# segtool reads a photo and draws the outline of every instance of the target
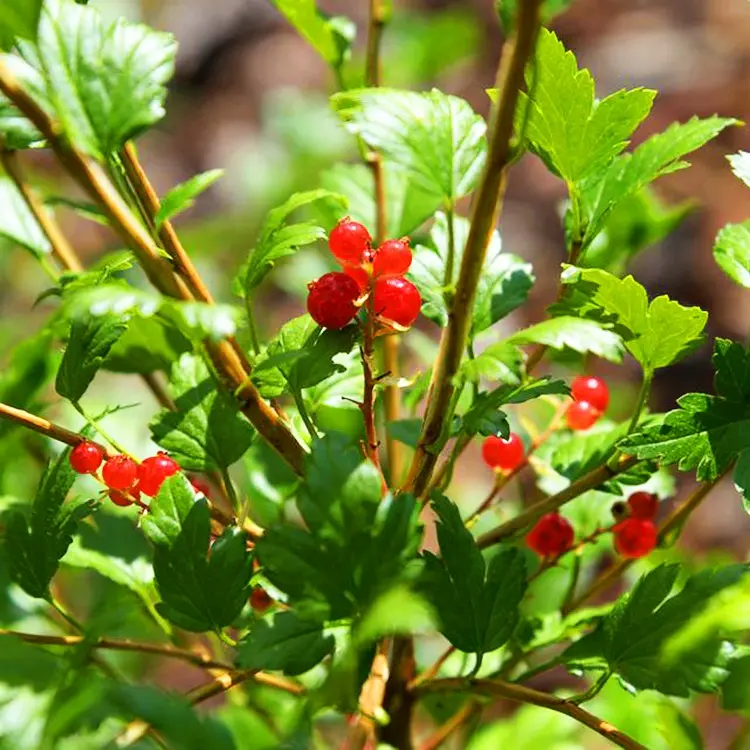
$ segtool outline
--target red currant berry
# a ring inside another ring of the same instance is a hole
[[[533,551],[543,557],[557,557],[572,546],[574,539],[574,530],[570,522],[558,513],[550,513],[541,517],[526,537],[526,544]]]
[[[201,479],[191,479],[191,484],[196,493],[201,494],[207,498],[209,498],[212,490],[210,485],[205,481]]]
[[[363,260],[364,252],[371,247],[371,236],[367,229],[360,223],[352,221],[348,216],[339,221],[329,234],[329,247],[333,255],[344,265],[360,265]]]
[[[344,269],[345,274],[353,279],[357,283],[360,293],[365,291],[368,287],[370,283],[370,276],[364,268],[352,266],[345,266]]]
[[[110,499],[115,505],[122,507],[128,507],[134,504],[137,493],[133,492],[127,494],[115,490],[111,490],[107,493]]]
[[[627,500],[631,516],[636,518],[648,520],[652,519],[656,516],[659,505],[659,501],[656,495],[648,492],[640,491],[632,494]]]
[[[376,314],[405,328],[410,327],[418,317],[421,308],[422,300],[419,292],[414,284],[403,278],[389,278],[376,281],[374,292],[373,306]]]
[[[250,605],[255,612],[262,614],[268,610],[273,605],[274,601],[266,591],[261,587],[255,586],[252,591],[249,600]]]
[[[579,402],[586,402],[590,404],[600,412],[604,412],[608,406],[609,400],[609,390],[606,384],[602,379],[592,376],[579,376],[574,379],[571,386],[572,395],[575,400]]]
[[[571,430],[580,431],[586,430],[593,426],[602,414],[593,405],[585,401],[574,401],[568,408],[566,412],[566,421],[568,426]]]
[[[656,547],[658,535],[656,525],[650,520],[634,517],[630,517],[621,522],[614,527],[615,547],[619,554],[626,558],[638,558],[646,556]]]
[[[409,246],[409,238],[403,238],[399,240],[387,240],[376,250],[373,262],[373,270],[375,277],[383,279],[401,277],[408,271],[412,261],[412,253]]]
[[[179,471],[181,467],[170,457],[164,453],[159,453],[158,455],[147,458],[138,466],[138,490],[142,493],[152,497],[156,495],[165,480]]]
[[[123,455],[115,455],[106,461],[102,470],[102,477],[106,485],[110,488],[116,490],[128,490],[135,484],[138,472],[138,467],[135,461],[127,456]]]
[[[360,290],[357,282],[345,273],[337,272],[332,272],[326,274],[316,281],[310,284],[307,305],[308,312],[315,321],[323,327],[333,329],[340,329],[347,325],[356,316],[358,309],[354,302],[360,295]]]
[[[96,472],[104,458],[104,452],[101,447],[90,441],[82,441],[75,446],[72,450],[69,457],[70,464],[74,471],[80,474],[90,474]]]
[[[523,463],[525,457],[523,441],[516,433],[510,433],[508,440],[495,436],[487,436],[482,445],[482,458],[490,468],[508,471],[514,470]]]

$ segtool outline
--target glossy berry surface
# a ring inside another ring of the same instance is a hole
[[[102,470],[102,477],[106,485],[110,488],[116,490],[126,490],[131,488],[136,482],[138,471],[138,467],[135,461],[127,456],[123,455],[116,455],[106,461]]]
[[[373,270],[375,277],[383,279],[403,276],[410,268],[412,260],[412,254],[407,238],[397,240],[388,240],[379,247],[375,253],[373,263]]]
[[[615,547],[618,553],[626,558],[640,558],[646,556],[656,547],[658,534],[656,525],[650,520],[632,517],[621,522],[614,527]]]
[[[122,507],[128,507],[135,503],[135,493],[133,492],[126,494],[115,490],[111,490],[107,493],[110,499],[115,505]]]
[[[332,253],[342,264],[356,266],[363,262],[365,252],[371,247],[371,236],[367,229],[361,223],[353,221],[347,217],[338,222],[329,235],[329,247]]]
[[[541,517],[526,537],[526,544],[533,551],[543,557],[557,557],[572,546],[574,539],[574,530],[570,522],[558,513],[550,513]]]
[[[405,328],[410,327],[418,317],[421,309],[422,300],[419,292],[414,284],[404,278],[391,278],[376,281],[374,292],[373,307],[376,315],[393,322]]]
[[[309,292],[307,302],[307,309],[312,318],[323,327],[333,329],[341,329],[354,319],[358,310],[354,302],[360,296],[360,289],[356,281],[344,272],[332,272],[326,274],[309,285]]]
[[[147,458],[138,466],[138,490],[142,493],[149,496],[155,496],[166,479],[179,471],[180,467],[173,459],[164,453],[159,453],[158,455]]]
[[[525,455],[523,442],[517,434],[511,432],[507,440],[497,436],[487,436],[482,445],[482,456],[484,461],[490,468],[508,471],[514,470],[523,463]]]
[[[70,464],[74,471],[80,474],[90,474],[95,472],[101,464],[104,458],[104,451],[97,445],[89,441],[84,441],[77,444],[72,450],[69,458]]]
[[[574,400],[580,402],[586,402],[590,404],[600,412],[604,412],[609,404],[609,389],[605,382],[600,378],[593,376],[579,376],[574,379],[571,385],[571,390]]]
[[[574,401],[568,408],[566,412],[566,421],[568,426],[571,430],[580,431],[586,430],[595,424],[601,415],[601,412],[588,402],[584,401]]]
[[[656,495],[642,491],[631,494],[627,500],[631,516],[637,518],[650,520],[656,516],[659,505],[659,501]]]
[[[261,614],[268,610],[273,605],[274,601],[266,591],[261,587],[257,586],[252,589],[249,601],[250,605],[255,612]]]

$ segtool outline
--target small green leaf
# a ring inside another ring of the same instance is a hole
[[[736,283],[746,288],[750,288],[750,220],[739,224],[728,224],[718,234],[713,250],[715,260],[725,273]]]
[[[227,467],[239,459],[250,446],[254,432],[249,422],[239,414],[236,402],[218,388],[202,357],[190,354],[183,354],[173,367],[170,379],[170,393],[175,403],[176,411],[161,411],[149,424],[154,441],[172,454],[183,469],[198,471],[209,471]]]
[[[281,671],[290,676],[298,675],[308,671],[326,657],[334,649],[334,640],[332,636],[326,635],[323,623],[303,620],[293,610],[269,615],[256,622],[239,645],[237,663],[241,668],[248,669]]]
[[[750,692],[748,688],[750,681],[750,655],[746,655],[731,662],[728,669],[729,674],[722,686],[722,707],[728,711],[740,711],[745,712],[750,711]]]
[[[631,592],[618,600],[611,613],[602,618],[597,628],[567,649],[563,655],[564,661],[586,667],[601,666],[618,674],[627,683],[637,690],[653,689],[665,694],[688,697],[690,691],[714,692],[726,677],[732,649],[722,640],[710,641],[690,652],[683,653],[678,661],[664,663],[662,650],[667,640],[701,610],[715,594],[741,580],[749,566],[737,564],[715,569],[704,570],[690,577],[682,590],[673,596],[669,596],[679,571],[679,565],[661,565],[642,577]]]
[[[497,649],[510,638],[519,620],[519,606],[526,588],[526,573],[523,555],[515,548],[504,548],[486,564],[470,532],[466,529],[456,506],[443,496],[434,495],[432,505],[438,516],[437,531],[441,555],[440,559],[428,552],[424,554],[425,566],[419,589],[436,609],[442,624],[441,631],[453,646],[463,651],[476,653],[480,659],[484,653]]]
[[[0,42],[4,50],[10,48],[17,37],[28,39],[32,41],[36,40],[43,0],[14,0],[0,5]]]
[[[179,535],[185,521],[197,499],[195,493],[183,475],[177,474],[165,480],[150,505],[149,513],[144,515],[141,521],[141,526],[145,535],[153,544],[169,546],[173,544]]]
[[[509,342],[500,342],[490,345],[478,354],[475,358],[464,360],[459,370],[459,378],[464,378],[476,382],[483,378],[487,380],[515,386],[520,385],[523,360],[522,355],[518,348]]]
[[[553,308],[556,312],[573,313],[582,318],[590,318],[609,325],[624,339],[626,348],[647,372],[671,365],[695,349],[704,340],[703,331],[709,315],[698,307],[685,307],[665,296],[658,297],[649,303],[645,289],[631,276],[620,279],[602,270],[567,267],[561,279],[566,288],[562,303]]]
[[[740,344],[723,339],[716,339],[713,360],[715,371],[715,396],[691,392],[678,399],[678,409],[668,413],[663,421],[625,439],[619,447],[640,458],[658,460],[661,465],[675,464],[683,471],[695,469],[698,481],[711,481],[724,471],[739,454],[750,447],[750,355]]]
[[[169,190],[161,200],[161,205],[154,218],[154,223],[157,230],[167,221],[194,204],[196,198],[218,180],[224,173],[224,169],[215,169],[198,174]]]
[[[49,585],[58,568],[60,559],[65,555],[79,520],[91,512],[92,504],[86,501],[74,501],[64,502],[77,477],[69,462],[70,449],[66,449],[47,469],[39,484],[28,524],[22,513],[14,512],[8,516],[5,543],[10,566],[11,578],[32,597],[45,598],[49,596]]]
[[[595,100],[594,81],[588,69],[579,70],[573,53],[566,50],[553,32],[542,28],[538,38],[535,64],[529,66],[527,73],[529,96],[523,95],[518,120],[526,125],[525,133],[530,149],[537,153],[552,171],[571,184],[577,183],[608,165],[627,145],[632,133],[649,113],[656,92],[648,89],[621,90],[599,101]]]
[[[436,91],[420,93],[380,88],[342,92],[332,96],[332,106],[353,133],[409,172],[411,181],[427,194],[432,194],[451,204],[458,198],[467,194],[475,187],[483,166],[486,150],[486,125],[483,119],[473,111],[465,100]]]
[[[20,150],[42,146],[44,142],[44,137],[12,104],[0,96],[0,135],[6,148],[13,150]]]
[[[734,471],[733,478],[735,487],[741,496],[745,510],[750,514],[750,450],[744,450],[739,454]]]
[[[595,321],[567,316],[561,316],[547,320],[513,334],[507,341],[516,345],[533,343],[540,344],[559,350],[570,349],[582,354],[590,353],[617,363],[622,360],[623,344],[620,336]]]
[[[47,238],[16,187],[7,177],[1,177],[0,182],[0,237],[15,245],[22,247],[38,259],[47,256],[51,251],[51,246]],[[0,106],[0,133],[3,132],[2,108]]]
[[[102,366],[112,347],[126,330],[125,324],[116,316],[104,316],[97,318],[73,321],[67,346],[58,371],[55,387],[58,394],[76,404],[87,390],[96,373]]]

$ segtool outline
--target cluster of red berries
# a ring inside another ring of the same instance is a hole
[[[398,329],[407,329],[413,324],[420,312],[422,301],[418,289],[404,277],[413,260],[408,238],[386,240],[376,249],[372,249],[372,238],[365,226],[347,217],[338,222],[329,234],[329,249],[344,271],[328,273],[310,284],[307,305],[308,313],[322,328],[341,329],[353,320],[362,306],[369,299],[368,309],[386,326]]]
[[[620,555],[626,558],[639,558],[647,555],[655,548],[658,540],[658,530],[653,520],[658,510],[658,500],[655,495],[645,492],[636,492],[627,499],[627,517],[617,523],[610,529],[601,530],[597,534],[612,530],[614,536],[615,548]],[[552,512],[541,517],[526,537],[526,543],[529,548],[545,559],[555,559],[570,549],[573,545],[575,534],[573,527],[570,522],[557,512]]]
[[[140,495],[155,496],[166,479],[179,471],[181,466],[165,453],[161,452],[138,463],[130,457],[122,454],[115,455],[105,459],[104,451],[98,444],[88,441],[83,441],[74,447],[70,454],[70,464],[77,473],[95,475],[101,466],[101,481],[109,488],[108,495],[114,504],[124,507],[140,502]]]
[[[609,402],[609,391],[605,382],[596,376],[577,376],[571,384],[571,390],[574,401],[570,405],[566,412],[566,421],[569,428],[578,431],[587,430],[595,424],[606,409]]]
[[[512,472],[525,462],[525,452],[524,445],[520,437],[515,433],[511,433],[507,439],[493,435],[486,437],[482,445],[482,456],[485,463],[495,471],[504,472]]]

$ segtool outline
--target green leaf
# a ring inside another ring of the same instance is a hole
[[[322,623],[302,619],[293,610],[269,615],[256,622],[239,645],[237,664],[243,669],[272,670],[281,671],[290,676],[298,675],[308,671],[326,657],[334,648],[334,637],[326,634]]]
[[[210,511],[204,498],[197,499],[185,476],[176,475],[166,480],[152,504],[148,519],[144,518],[144,532],[156,545],[154,556],[154,573],[162,601],[156,606],[159,613],[182,628],[197,632],[216,630],[229,625],[238,617],[249,595],[252,572],[252,560],[247,548],[247,534],[234,527],[228,527],[209,547],[211,524]]]
[[[549,169],[571,184],[576,183],[607,166],[627,145],[632,133],[649,113],[656,92],[648,89],[620,90],[599,101],[595,100],[594,81],[588,70],[579,70],[573,53],[566,50],[553,32],[543,29],[539,33],[535,65],[529,66],[526,79],[530,96],[523,95],[518,120],[526,125],[525,135],[530,149],[542,158]]]
[[[582,354],[592,354],[617,363],[622,360],[623,344],[619,335],[593,320],[564,316],[549,319],[514,334],[506,340],[511,344],[520,345],[532,343],[545,345],[557,350],[570,349]]]
[[[626,348],[648,373],[667,366],[681,359],[701,344],[708,314],[698,307],[685,307],[665,296],[656,297],[649,305],[646,290],[631,276],[620,279],[602,270],[567,267],[561,279],[566,288],[562,303],[553,308],[555,312],[571,313],[611,325],[624,340]]]
[[[0,237],[15,245],[22,247],[38,259],[45,257],[52,251],[49,241],[31,212],[22,196],[10,179],[2,177],[0,183]],[[0,133],[4,132],[3,127],[2,107],[0,107]]]
[[[741,151],[736,154],[728,155],[727,158],[730,163],[733,173],[743,182],[750,187],[750,153]]]
[[[143,25],[132,24],[120,19],[110,23],[104,20],[97,9],[72,4],[63,0],[49,0],[44,6],[39,26],[37,46],[22,42],[18,47],[17,73],[30,92],[55,119],[66,137],[76,146],[88,154],[106,160],[126,142],[162,118],[167,84],[172,75],[176,45],[171,35],[157,32]]]
[[[750,655],[746,655],[731,662],[728,669],[729,674],[722,686],[722,707],[728,711],[740,711],[745,712],[750,711],[750,691],[747,687],[750,683]]]
[[[103,316],[103,317],[74,321],[72,325],[69,340],[58,372],[55,386],[58,394],[76,404],[87,390],[96,373],[102,366],[113,346],[126,330],[125,324],[116,316]]]
[[[337,361],[338,357],[351,351],[359,334],[356,326],[348,326],[340,330],[322,329],[308,314],[289,320],[283,327],[278,335],[268,346],[265,355],[256,362],[252,377],[264,397],[270,398],[278,396],[288,390],[299,393],[303,389],[313,387],[336,373],[346,372],[346,366]]]
[[[171,454],[184,470],[209,471],[228,467],[242,456],[251,444],[254,432],[250,424],[239,413],[235,401],[220,390],[202,358],[191,354],[183,354],[173,367],[169,390],[176,406],[176,411],[163,410],[149,424],[153,440]]]
[[[387,237],[397,237],[408,236],[436,212],[440,205],[440,199],[433,194],[427,193],[412,181],[407,170],[391,161],[385,160],[383,170],[385,178]],[[345,196],[348,205],[346,211],[351,218],[369,227],[376,226],[376,212],[375,185],[372,170],[362,164],[336,164],[320,174],[321,185],[335,194]],[[341,217],[341,201],[328,198],[319,202],[318,210],[325,219],[325,226],[333,226]]]
[[[704,750],[704,745],[699,728],[691,718],[670,701],[666,700],[661,705],[658,712],[659,728],[670,750]]]
[[[471,192],[477,183],[484,161],[486,149],[485,121],[474,112],[465,100],[436,91],[421,93],[387,89],[362,89],[338,93],[332,97],[332,106],[350,130],[408,172],[411,180],[424,192],[438,197],[450,205],[458,198]]]
[[[739,454],[734,471],[733,478],[735,489],[740,493],[746,512],[750,513],[750,450],[744,450]]]
[[[428,633],[437,630],[436,613],[426,600],[411,589],[402,585],[388,590],[374,602],[357,626],[356,633],[356,640],[361,643],[373,642],[379,638],[396,634]]]
[[[489,381],[498,381],[504,384],[516,386],[520,384],[523,361],[523,356],[517,347],[506,341],[489,345],[474,358],[463,361],[458,372],[459,380],[464,378],[476,382],[483,378]]]
[[[156,318],[133,317],[128,322],[126,331],[113,346],[103,364],[103,368],[112,372],[146,374],[158,371],[168,372],[181,354],[192,351],[192,344],[174,325],[167,321]]]
[[[422,419],[418,418],[411,418],[387,422],[386,427],[389,437],[410,447],[415,448],[417,447],[422,427]]]
[[[249,298],[273,267],[277,260],[294,254],[299,248],[316,242],[326,237],[325,229],[311,223],[286,224],[286,219],[295,211],[304,206],[324,199],[339,204],[342,208],[346,206],[346,200],[341,196],[326,190],[320,189],[292,195],[285,203],[269,212],[261,229],[256,246],[238,275],[235,290],[243,297]]]
[[[0,638],[0,673],[4,685],[12,686],[17,689],[22,687],[29,688],[40,692],[54,683],[63,664],[61,659],[47,650],[22,640],[14,635],[2,634]]]
[[[532,266],[517,256],[501,252],[501,242],[498,232],[493,232],[478,286],[472,316],[471,335],[475,336],[506,316],[525,301],[534,282]],[[454,217],[454,254],[453,273],[450,278],[446,279],[446,266],[448,262],[450,237],[447,215],[438,211],[430,236],[433,247],[417,246],[414,251],[414,256],[409,276],[418,288],[423,298],[422,313],[442,327],[448,324],[448,310],[445,299],[445,292],[457,279],[470,222],[462,217]]]
[[[320,56],[334,69],[340,68],[344,61],[348,58],[356,30],[348,19],[341,17],[328,17],[317,8],[315,0],[272,0],[273,4],[311,45]]]
[[[495,7],[499,17],[506,36],[509,36],[515,30],[518,11],[518,0],[495,0]],[[563,12],[572,4],[573,0],[543,0],[541,7],[541,13],[542,23],[546,26],[557,15]]]
[[[154,218],[154,223],[157,230],[167,221],[193,205],[198,196],[217,181],[224,173],[224,169],[214,169],[196,175],[182,183],[169,190],[161,200],[161,205]]]
[[[470,532],[466,529],[456,506],[443,496],[435,495],[431,503],[438,516],[437,531],[441,555],[440,559],[428,552],[424,554],[425,566],[420,589],[436,609],[442,624],[441,632],[457,648],[463,651],[477,653],[479,660],[484,653],[499,648],[510,638],[519,620],[519,606],[526,588],[526,573],[524,557],[519,550],[512,548],[503,549],[486,563]]]
[[[16,37],[20,37],[34,41],[36,37],[42,8],[43,0],[12,0],[12,2],[3,3],[0,7],[0,43],[5,50],[11,47]]]
[[[46,599],[49,595],[49,584],[70,544],[79,520],[91,512],[92,506],[88,501],[74,501],[64,502],[77,477],[69,462],[70,449],[67,449],[47,468],[38,487],[28,524],[22,513],[14,512],[8,515],[5,542],[12,580],[31,596]]]
[[[736,283],[746,288],[750,288],[750,220],[739,224],[730,224],[725,226],[717,236],[713,251],[715,260],[725,273]]]
[[[685,123],[674,123],[661,133],[651,137],[633,151],[619,156],[604,170],[592,176],[582,188],[582,208],[584,219],[585,232],[582,237],[582,247],[587,247],[601,231],[610,213],[618,203],[661,176],[688,167],[688,163],[682,160],[684,156],[696,150],[715,137],[728,126],[738,124],[735,119],[711,117],[701,120],[696,117]]]
[[[702,609],[715,594],[737,582],[748,570],[747,565],[738,565],[704,570],[690,577],[682,590],[675,595],[669,596],[679,572],[679,565],[661,565],[640,579],[632,591],[618,600],[611,612],[603,618],[595,630],[567,649],[563,655],[564,661],[587,667],[600,666],[617,673],[624,682],[639,690],[653,689],[665,694],[688,697],[690,691],[714,692],[726,677],[733,648],[720,639],[707,642],[692,651],[683,653],[678,661],[664,663],[662,650],[667,640]]]
[[[678,399],[678,409],[668,413],[662,422],[625,439],[620,446],[625,451],[641,458],[658,460],[661,465],[676,464],[683,471],[695,469],[698,481],[711,481],[721,474],[742,451],[750,447],[750,355],[740,344],[724,339],[716,339],[713,360],[715,371],[715,396],[697,393],[687,394]]]
[[[6,147],[13,150],[21,150],[44,145],[44,136],[11,104],[0,96],[0,134]]]

